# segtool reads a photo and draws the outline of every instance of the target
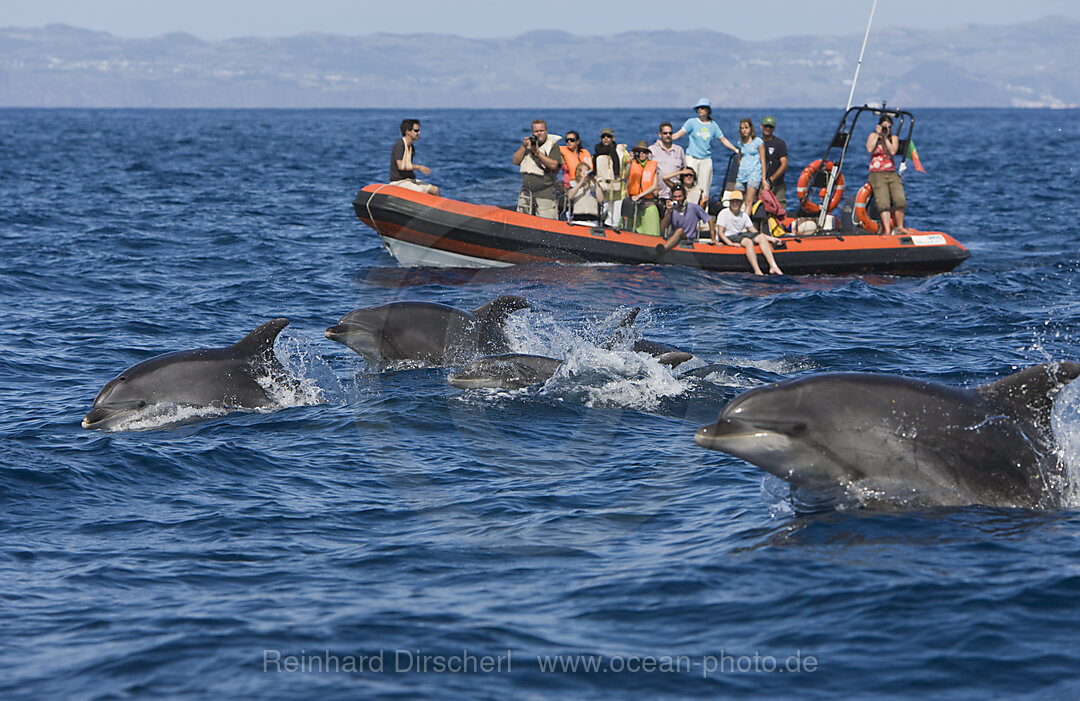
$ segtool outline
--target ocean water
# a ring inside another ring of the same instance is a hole
[[[1080,305],[1076,225],[1080,116],[1075,110],[918,110],[915,140],[928,173],[905,177],[911,226],[952,233],[973,255],[952,273],[930,276],[755,277],[670,267],[535,265],[496,270],[401,269],[351,210],[356,190],[385,178],[400,118],[424,120],[417,156],[449,197],[511,205],[519,182],[509,157],[535,115],[528,111],[262,111],[2,110],[0,114],[0,287],[5,315],[0,335],[4,406],[0,421],[0,694],[5,698],[456,698],[766,697],[771,698],[1069,698],[1080,694],[1080,498],[1053,512],[980,507],[795,513],[779,483],[738,459],[695,446],[693,434],[741,391],[778,379],[829,371],[877,371],[970,387],[1050,359],[1079,359]],[[521,294],[534,304],[508,324],[514,349],[566,357],[564,369],[543,387],[516,392],[463,392],[448,386],[444,369],[369,370],[361,358],[322,334],[349,310],[400,300],[434,301],[471,309],[501,294]],[[140,360],[168,351],[228,345],[278,315],[292,319],[275,351],[302,386],[279,393],[277,410],[220,415],[179,410],[106,433],[80,428],[101,385]],[[635,328],[646,338],[673,343],[722,368],[704,380],[681,378],[643,357],[597,345],[631,307],[643,307]],[[681,123],[690,110],[549,111],[551,132],[579,129],[590,147],[611,126],[621,141],[653,140],[661,119]],[[795,171],[822,154],[840,110],[774,110]],[[1080,458],[1080,390],[1068,389],[1054,420],[1067,458]],[[764,111],[719,110],[715,116],[727,133]],[[854,150],[848,178],[860,184],[866,155]]]

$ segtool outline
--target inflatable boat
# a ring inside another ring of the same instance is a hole
[[[707,234],[695,242],[682,241],[678,247],[661,255],[656,250],[662,238],[610,226],[595,226],[542,218],[505,208],[461,202],[386,184],[371,184],[361,190],[353,203],[358,218],[377,232],[386,248],[404,266],[483,267],[538,262],[681,265],[715,271],[750,272],[750,266],[742,246],[713,245]],[[810,163],[799,176],[796,215],[778,222],[763,215],[758,228],[779,235],[781,241],[772,245],[778,266],[787,274],[883,273],[926,274],[950,271],[970,256],[969,251],[946,232],[919,231],[906,226],[906,235],[885,235],[867,183],[861,187],[851,203],[844,204],[838,217],[829,213],[842,204],[845,188],[842,170],[859,116],[889,114],[897,124],[901,161],[906,160],[915,118],[909,111],[886,108],[884,102],[880,107],[867,105],[847,109],[822,157]],[[722,199],[710,203],[711,213],[728,203]]]
[[[655,249],[661,238],[612,227],[586,226],[542,218],[495,206],[468,203],[385,184],[371,184],[360,190],[353,204],[358,218],[377,232],[389,253],[403,266],[464,267],[506,266],[536,262],[682,265],[715,271],[751,272],[743,247],[712,245],[707,236],[691,244],[686,242],[660,257]],[[908,236],[884,235],[858,230],[787,236],[773,246],[778,266],[788,274],[883,272],[899,274],[926,274],[951,270],[970,256],[968,250],[947,233],[913,231]]]

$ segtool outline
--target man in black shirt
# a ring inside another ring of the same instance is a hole
[[[420,137],[420,121],[415,119],[404,119],[399,126],[403,138],[396,141],[392,149],[390,167],[390,184],[438,196],[440,192],[437,186],[417,180],[414,171],[418,170],[425,175],[430,175],[432,169],[414,162],[415,152],[415,141]]]

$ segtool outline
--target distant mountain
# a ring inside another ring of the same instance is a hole
[[[471,39],[437,34],[347,36],[307,33],[286,38],[244,38],[207,42],[186,34],[171,34],[151,39],[127,39],[62,25],[30,29],[0,28],[0,106],[90,107],[454,107],[473,108],[634,107],[685,105],[706,94],[717,104],[745,107],[832,107],[845,104],[863,36],[792,36],[750,43],[715,31],[627,33],[601,37],[583,37],[555,31],[537,31],[506,39]],[[1080,82],[1076,46],[1080,22],[1054,17],[1009,26],[964,25],[933,31],[874,29],[862,64],[855,103],[887,101],[905,107],[948,106],[1074,107],[1080,104]]]

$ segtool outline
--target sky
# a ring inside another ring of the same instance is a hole
[[[584,36],[608,35],[629,31],[711,29],[754,41],[773,37],[811,34],[864,34],[873,0],[774,0],[767,2],[728,0],[689,4],[647,0],[319,0],[0,0],[0,27],[30,28],[56,22],[130,38],[146,38],[181,31],[209,41],[246,36],[277,37],[309,32],[322,32],[354,36],[383,32],[396,34],[437,33],[476,38],[511,37],[533,29],[558,29]],[[872,28],[899,27],[933,30],[968,23],[1011,24],[1056,14],[1080,21],[1080,0],[878,0]],[[709,17],[709,7],[717,8]]]

